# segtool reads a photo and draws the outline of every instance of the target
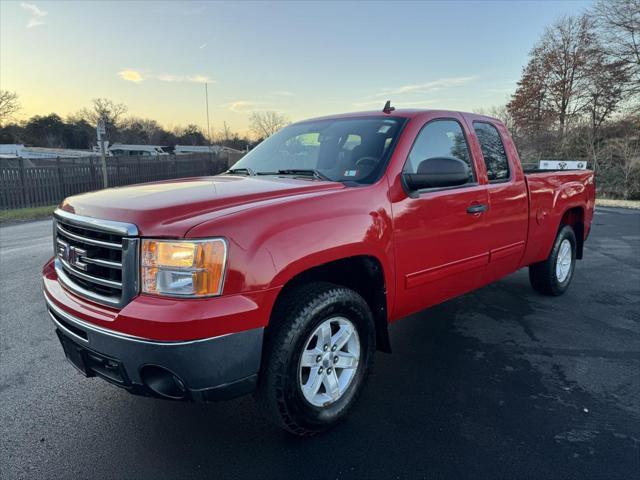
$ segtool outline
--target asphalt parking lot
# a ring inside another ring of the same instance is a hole
[[[66,362],[46,312],[40,289],[39,269],[51,253],[51,225],[48,220],[0,228],[1,293],[0,306],[0,478],[26,478],[396,478],[636,478],[640,469],[640,211],[600,208],[570,291],[559,299],[539,296],[529,287],[526,269],[495,284],[402,321],[392,326],[393,355],[377,354],[375,373],[353,414],[346,422],[318,439],[297,439],[278,430],[260,416],[251,397],[210,405],[181,403],[134,397],[98,379],[84,379]]]

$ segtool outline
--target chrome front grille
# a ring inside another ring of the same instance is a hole
[[[64,286],[75,293],[95,302],[114,307],[124,307],[138,292],[138,269],[139,241],[137,228],[132,224],[102,220],[73,214],[57,209],[54,215],[54,240],[55,266],[59,279]]]

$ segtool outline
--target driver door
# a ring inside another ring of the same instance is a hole
[[[477,169],[469,148],[464,123],[456,118],[437,118],[424,124],[413,145],[405,164],[404,173],[416,173],[420,163],[431,158],[447,157],[461,159],[469,165],[471,174],[467,183],[457,186],[419,190],[393,204],[397,279],[396,308],[398,317],[410,314],[479,287],[484,283],[489,255],[485,210],[488,206],[488,195],[486,185],[478,184]]]

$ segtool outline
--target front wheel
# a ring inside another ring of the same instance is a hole
[[[549,257],[545,261],[535,264],[529,266],[529,274],[530,282],[533,288],[541,294],[557,296],[563,294],[568,288],[574,275],[576,256],[576,246],[577,244],[575,234],[571,226],[565,225],[560,228]]]
[[[370,308],[362,297],[351,289],[328,283],[319,282],[298,287],[288,292],[279,304],[267,334],[257,394],[261,405],[275,422],[287,430],[298,435],[313,435],[329,428],[344,418],[357,399],[363,387],[372,364],[375,348],[375,329]]]

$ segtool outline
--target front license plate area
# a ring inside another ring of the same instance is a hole
[[[98,376],[112,383],[125,387],[129,386],[130,384],[123,365],[119,360],[94,351],[84,346],[77,343],[69,338],[58,329],[55,330],[63,347],[66,357],[73,366],[85,376],[89,377]]]
[[[73,366],[85,376],[89,377],[93,375],[87,367],[84,355],[84,349],[69,339],[56,328],[56,332],[61,343],[66,357]]]

